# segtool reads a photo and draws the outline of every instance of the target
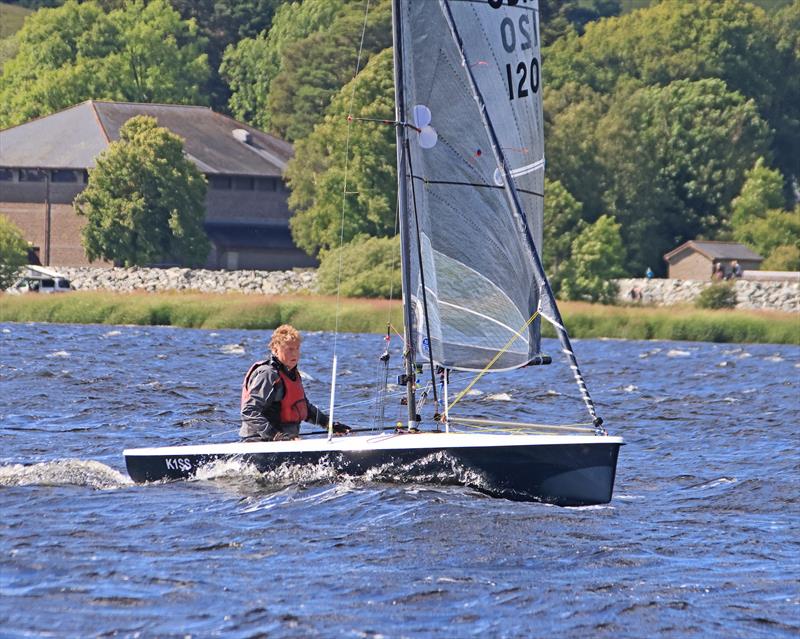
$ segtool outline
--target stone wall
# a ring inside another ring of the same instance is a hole
[[[669,279],[623,279],[617,280],[619,287],[619,301],[623,303],[636,303],[646,305],[664,306],[693,303],[702,290],[711,285],[711,281],[700,281]],[[780,310],[787,312],[800,312],[800,281],[748,281],[739,279],[733,282],[737,296],[737,309],[748,309]]]
[[[80,267],[56,267],[56,270],[69,278],[74,288],[78,290],[109,290],[125,292],[136,291],[194,291],[219,293],[236,292],[266,295],[316,291],[316,271],[310,269],[285,271],[238,270],[234,271],[176,268],[102,268]]]

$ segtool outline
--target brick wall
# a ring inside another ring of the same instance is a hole
[[[249,225],[278,224],[287,229],[291,214],[287,204],[288,191],[283,183],[276,181],[274,190],[266,189],[255,181],[253,190],[237,189],[217,189],[209,187],[206,199],[206,222]],[[72,204],[76,195],[86,187],[80,183],[50,183],[51,227],[50,264],[56,266],[111,266],[108,262],[89,262],[82,248],[81,230],[87,221],[75,213]],[[26,240],[39,249],[40,260],[45,261],[46,182],[15,182],[0,182],[0,214],[4,214],[21,229]],[[238,251],[231,259],[237,269],[248,268],[273,269],[294,266],[314,266],[317,262],[298,249],[260,251],[251,248]],[[226,254],[213,250],[209,257],[208,265],[213,268],[227,268],[229,260]]]
[[[673,262],[669,266],[669,278],[684,280],[710,280],[713,268],[708,258],[695,251],[687,250],[680,255],[673,258]]]

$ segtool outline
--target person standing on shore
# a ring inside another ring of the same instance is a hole
[[[306,398],[297,364],[300,356],[301,337],[299,331],[289,325],[282,325],[275,329],[269,344],[271,355],[268,359],[255,362],[248,370],[243,380],[241,396],[241,416],[242,422],[239,434],[244,441],[278,441],[299,439],[300,424],[305,421],[324,428],[328,427],[329,417]],[[348,426],[334,421],[333,432],[338,435],[348,434],[351,430]]]

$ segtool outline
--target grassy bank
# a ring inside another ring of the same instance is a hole
[[[334,330],[336,323],[336,298],[316,296],[290,296],[270,297],[236,294],[166,293],[143,293],[78,292],[64,295],[0,295],[0,321],[24,322],[35,321],[59,323],[161,325],[215,329],[224,328],[269,329],[283,323],[291,323],[303,330]],[[760,311],[702,311],[687,307],[654,308],[601,306],[579,303],[561,303],[561,310],[571,336],[583,338],[607,337],[611,338],[800,344],[800,317],[796,314]],[[339,330],[349,332],[384,332],[388,317],[398,330],[403,323],[400,303],[377,300],[343,299],[340,305]],[[554,331],[545,322],[544,335],[554,337]]]

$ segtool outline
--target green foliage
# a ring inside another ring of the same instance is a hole
[[[230,90],[220,75],[219,69],[226,48],[234,45],[243,39],[248,39],[269,29],[277,6],[284,0],[169,0],[170,4],[176,9],[185,20],[194,19],[198,26],[198,32],[205,43],[205,48],[211,70],[211,74],[204,88],[204,93],[208,94],[211,106],[217,110],[227,110],[230,97]]]
[[[14,36],[10,36],[0,40],[0,75],[6,62],[11,59],[17,54],[18,48],[17,38]]]
[[[582,206],[564,187],[559,181],[545,180],[543,256],[543,265],[550,281],[554,293],[559,294],[564,265],[570,256],[572,244],[586,224],[581,218]]]
[[[372,238],[360,236],[344,246],[325,252],[322,258],[318,273],[320,292],[328,294],[340,294],[347,297],[378,297],[385,298],[401,296],[400,258],[399,236],[388,238]]]
[[[78,213],[87,216],[88,221],[82,232],[84,248],[90,260],[101,258],[126,266],[178,262],[193,265],[202,265],[210,248],[203,227],[206,186],[205,179],[194,164],[183,156],[183,141],[165,128],[158,127],[155,118],[139,115],[125,123],[120,131],[120,140],[111,144],[97,159],[96,168],[90,172],[88,187],[76,197],[75,206]]]
[[[762,256],[769,256],[779,247],[791,245],[800,246],[800,205],[796,205],[794,211],[787,211],[776,209],[768,211],[761,217],[754,217],[734,228],[734,238],[738,241],[744,243]]]
[[[619,83],[632,78],[645,85],[664,85],[679,79],[721,78],[733,89],[754,97],[774,88],[779,78],[772,69],[766,68],[773,54],[775,42],[767,16],[754,6],[741,0],[664,0],[655,6],[611,20],[588,24],[583,38],[574,33],[556,42],[548,53],[548,85],[558,87],[569,81],[587,85],[602,93],[612,93]]]
[[[769,104],[768,116],[771,124],[775,130],[774,144],[776,163],[784,175],[796,179],[800,178],[800,153],[796,153],[800,145],[800,1],[793,0],[772,17],[772,30],[777,39],[775,60],[770,61],[780,81],[776,92]]]
[[[345,0],[306,0],[301,3],[294,2],[282,4],[276,11],[270,30],[262,32],[257,36],[245,38],[225,50],[220,72],[230,86],[232,93],[229,104],[234,116],[264,129],[270,129],[266,102],[272,80],[280,72],[284,49],[293,43],[301,41],[317,31],[329,27],[344,6]]]
[[[572,243],[572,254],[565,266],[561,290],[563,297],[572,300],[586,300],[594,302],[614,303],[617,293],[617,285],[611,280],[621,276],[624,251],[620,234],[620,226],[611,216],[603,215],[593,224],[584,229]]]
[[[651,87],[637,91],[627,99],[615,101],[603,123],[601,142],[606,165],[610,168],[610,184],[603,197],[608,210],[614,214],[626,230],[626,245],[633,249],[629,266],[640,272],[649,264],[659,262],[664,253],[683,241],[702,235],[712,236],[723,227],[731,199],[738,193],[746,172],[768,148],[769,128],[759,116],[756,104],[736,93],[731,93],[719,79],[694,81],[679,80],[664,87]]]
[[[763,158],[759,158],[754,166],[746,173],[745,180],[740,193],[732,202],[731,225],[736,228],[756,217],[764,217],[766,210],[783,208],[783,179],[779,171],[770,169],[766,166]]]
[[[307,136],[319,120],[332,99],[346,82],[351,79],[360,53],[360,62],[362,69],[373,55],[391,45],[391,0],[379,0],[371,6],[368,22],[364,31],[364,10],[362,2],[346,4],[329,27],[316,32],[299,41],[286,44],[281,60],[281,70],[271,81],[265,117],[271,131],[288,140],[293,141]]]
[[[395,162],[395,132],[393,127],[371,122],[346,122],[351,100],[353,117],[393,119],[394,97],[391,50],[387,49],[372,59],[365,69],[334,98],[323,121],[315,127],[313,133],[295,145],[295,157],[287,167],[286,173],[292,192],[288,202],[294,214],[290,222],[293,238],[298,247],[313,255],[324,249],[338,247],[342,233],[346,244],[359,234],[377,237],[393,235],[395,226],[396,179]],[[346,170],[347,176],[347,195],[343,198]],[[346,159],[345,154],[348,147],[352,157]]]
[[[583,37],[572,34],[556,42],[546,53],[544,66],[545,82],[550,90],[572,83],[588,87],[601,95],[610,95],[642,86],[665,86],[677,80],[720,79],[729,91],[738,93],[755,101],[759,114],[777,131],[772,146],[777,165],[785,175],[800,175],[800,157],[791,150],[800,147],[800,68],[797,43],[800,21],[800,3],[796,2],[777,14],[772,21],[761,9],[741,0],[665,0],[654,6],[617,18],[589,24]]]
[[[746,171],[768,150],[769,130],[753,102],[727,90],[723,82],[714,79],[695,81],[679,80],[665,86],[642,87],[628,86],[607,98],[573,84],[566,85],[547,100],[550,112],[547,141],[550,161],[550,177],[558,179],[584,207],[584,219],[592,220],[604,212],[611,212],[622,225],[623,241],[629,252],[626,268],[629,273],[640,273],[650,264],[662,264],[661,256],[681,242],[702,234],[714,236],[724,225],[731,200],[738,193]]]
[[[30,16],[16,36],[19,48],[15,56],[7,61],[0,76],[0,127],[13,125],[47,114],[88,99],[106,99],[122,101],[180,103],[204,103],[200,88],[209,72],[206,56],[202,51],[203,42],[193,21],[184,22],[165,0],[135,0],[107,13],[95,2],[78,2],[70,0],[60,7],[40,10]]]
[[[737,303],[737,296],[733,284],[729,283],[717,283],[706,287],[698,296],[695,301],[695,305],[699,308],[704,309],[727,309],[734,308]]]
[[[794,244],[792,245],[783,245],[775,248],[764,261],[761,265],[761,270],[772,271],[800,271],[800,246]]]
[[[583,33],[586,25],[590,22],[606,17],[618,15],[622,9],[620,0],[539,0],[539,18],[542,42],[546,46],[570,33]]]
[[[14,283],[20,268],[27,263],[27,255],[28,245],[24,238],[22,231],[4,215],[0,215],[0,290],[6,289]]]

